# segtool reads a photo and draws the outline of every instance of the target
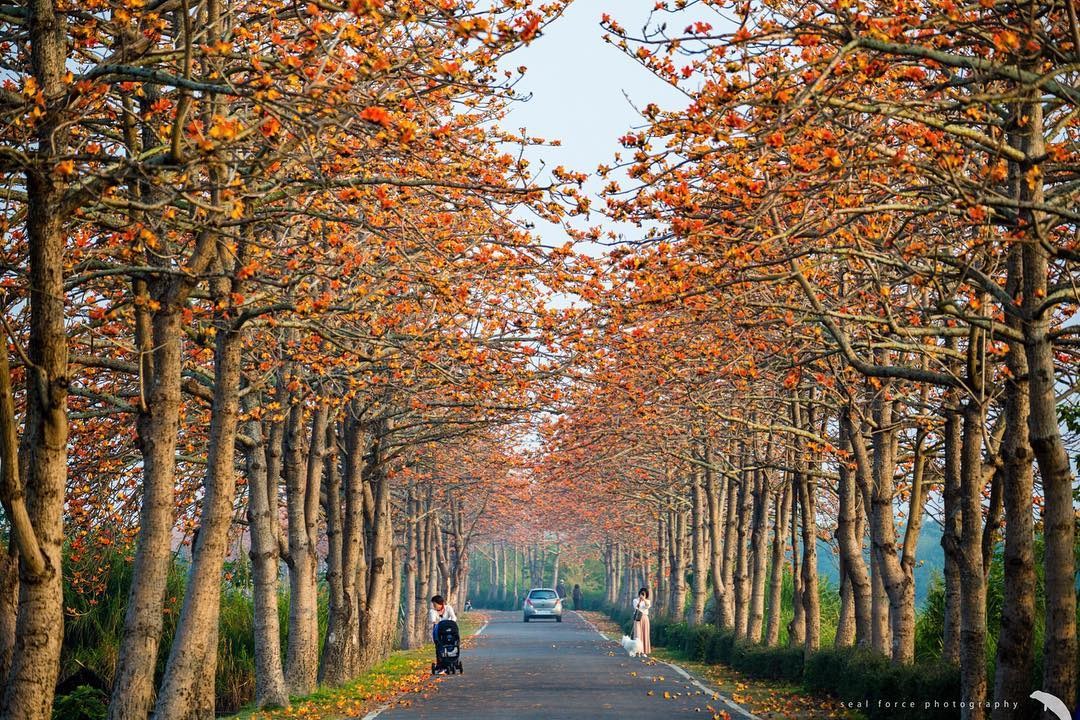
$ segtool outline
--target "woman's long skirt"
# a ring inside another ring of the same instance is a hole
[[[641,620],[634,623],[634,635],[635,639],[640,639],[643,654],[651,654],[650,629],[649,616],[643,615]]]

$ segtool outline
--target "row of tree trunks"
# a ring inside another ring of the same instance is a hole
[[[768,442],[751,440],[743,442],[726,470],[714,463],[703,440],[695,437],[682,499],[668,495],[657,500],[655,610],[693,625],[705,621],[705,597],[711,584],[717,622],[748,642],[775,645],[779,640],[783,577],[790,567],[796,612],[788,628],[789,641],[812,654],[820,645],[820,616],[817,564],[819,482],[834,481],[841,574],[841,614],[835,644],[869,647],[903,665],[914,661],[916,554],[930,485],[940,477],[943,486],[946,564],[945,659],[960,664],[965,718],[983,719],[989,690],[985,673],[987,576],[1003,518],[1005,525],[1005,619],[998,644],[994,699],[1001,700],[1029,695],[1034,664],[1029,634],[1035,618],[1034,521],[1028,499],[1034,494],[1034,463],[1039,457],[1032,439],[1030,352],[1018,344],[1010,348],[1002,418],[987,426],[992,393],[986,386],[987,331],[975,328],[964,345],[967,367],[952,367],[958,385],[946,387],[940,409],[941,424],[934,424],[929,387],[902,405],[892,379],[846,387],[847,401],[837,408],[793,392],[790,405],[791,437],[782,483],[774,486],[770,475],[777,462]],[[626,602],[648,564],[647,555],[610,542],[604,549],[608,601]],[[831,432],[852,461],[831,469],[816,461],[810,438],[828,438]],[[1022,248],[1011,254],[1008,292],[1019,293],[1025,257]],[[874,359],[879,367],[910,360],[879,349]],[[1048,618],[1070,606],[1062,591],[1047,608]],[[1066,621],[1055,642],[1074,648]],[[1048,646],[1044,660],[1049,669],[1059,650]],[[1069,687],[1068,681],[1056,676],[1043,687]],[[898,530],[896,505],[905,502],[904,523]],[[954,351],[960,346],[954,337],[946,344]],[[932,441],[940,430],[943,443]]]
[[[430,627],[428,620],[429,600],[435,594],[441,595],[452,605],[460,610],[469,600],[470,556],[478,521],[483,511],[467,517],[463,504],[456,497],[458,490],[454,488],[442,488],[438,501],[447,509],[443,514],[437,512],[434,484],[430,484],[422,496],[410,486],[406,496],[404,526],[404,547],[395,547],[393,551],[402,556],[403,571],[395,574],[391,583],[403,586],[405,599],[402,644],[407,647],[416,647],[428,642]],[[520,571],[538,572],[533,565],[539,563],[539,549],[529,545],[522,554],[517,548],[508,548],[506,543],[493,544],[489,564],[489,585],[494,595],[487,599],[505,599],[508,593],[517,597]],[[392,589],[383,602],[387,608],[399,597]],[[525,555],[525,562],[519,563],[520,555]],[[392,530],[387,527],[388,537],[392,537]],[[372,542],[378,542],[377,536],[372,535]],[[374,602],[369,602],[369,608],[376,606]],[[369,499],[377,500],[377,493]]]

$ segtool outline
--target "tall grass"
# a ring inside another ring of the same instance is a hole
[[[132,580],[132,552],[103,546],[91,553],[65,555],[64,594],[66,613],[60,674],[53,720],[98,720],[105,717],[105,708],[116,671],[127,600]],[[227,563],[222,587],[215,686],[216,706],[219,712],[234,712],[253,700],[255,683],[253,606],[247,558]],[[163,629],[155,671],[155,683],[160,682],[171,644],[184,594],[188,564],[177,556],[170,567],[166,585]],[[282,649],[286,648],[289,602],[287,587],[284,583],[279,602]],[[327,596],[324,587],[320,587],[319,600],[320,643],[327,625]]]
[[[104,707],[115,675],[128,597],[132,580],[132,552],[106,546],[82,553],[64,552],[64,587],[65,620],[61,664],[53,720],[93,720],[104,715]],[[174,562],[170,567],[166,582],[163,631],[155,671],[155,681],[163,671],[183,596],[186,568],[181,562]]]

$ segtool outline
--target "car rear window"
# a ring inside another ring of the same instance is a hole
[[[555,599],[557,596],[556,592],[552,590],[534,590],[530,592],[530,598],[535,599],[546,600]]]

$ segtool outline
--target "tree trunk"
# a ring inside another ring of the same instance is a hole
[[[783,576],[785,560],[785,539],[791,505],[792,486],[785,482],[782,492],[774,494],[774,516],[772,550],[770,565],[769,594],[768,611],[765,636],[766,645],[771,647],[778,645],[781,619]]]
[[[726,474],[724,481],[726,488],[726,499],[723,522],[724,526],[723,566],[722,570],[723,584],[726,590],[723,603],[719,608],[722,626],[731,629],[735,629],[735,609],[736,599],[734,586],[737,552],[738,492],[739,485],[733,474]]]
[[[1049,232],[1043,214],[1025,208],[1021,213],[1021,223],[1027,235],[1023,243],[1022,302],[1025,317],[1022,324],[1029,372],[1029,439],[1039,469],[1044,495],[1043,520],[1045,543],[1044,567],[1046,602],[1043,690],[1062,699],[1069,705],[1077,702],[1077,654],[1075,536],[1076,514],[1073,498],[1073,475],[1068,454],[1061,435],[1057,410],[1055,352],[1050,332],[1054,307],[1044,307],[1049,288],[1049,256],[1045,244]],[[1025,181],[1019,183],[1021,199],[1034,208],[1045,203],[1042,175],[1039,166],[1046,154],[1042,103],[1036,91],[1030,91],[1031,98],[1016,110],[1026,120],[1022,143],[1028,162],[1018,169]],[[1029,183],[1029,178],[1038,178],[1039,182]]]
[[[804,645],[807,658],[820,648],[820,615],[818,585],[816,519],[816,482],[811,474],[802,472],[799,481],[799,487],[803,549],[803,559],[801,567],[802,581],[801,585],[805,624],[805,634]]]
[[[401,644],[402,649],[409,650],[415,646],[415,617],[417,605],[417,599],[415,591],[417,579],[417,511],[414,499],[414,486],[411,482],[407,488],[404,533],[405,540],[404,565],[405,606],[404,611],[405,622],[402,629]],[[492,564],[497,566],[495,548],[492,547]],[[498,582],[497,569],[494,573],[494,584]]]
[[[507,599],[507,593],[508,589],[507,582],[507,546],[505,541],[500,541],[498,545],[500,574],[499,575],[499,593],[498,598],[500,605],[504,605]]]
[[[707,465],[705,469],[705,491],[707,502],[710,545],[710,559],[713,593],[716,614],[715,621],[719,627],[726,627],[726,606],[728,599],[728,591],[723,574],[723,555],[722,536],[724,525],[722,510],[726,501],[717,485],[715,474]],[[707,444],[704,451],[704,459],[707,464],[711,461]],[[721,485],[726,487],[726,483],[722,480]]]
[[[875,650],[891,656],[895,663],[910,663],[914,657],[914,608],[913,579],[906,576],[896,551],[896,533],[894,508],[897,429],[893,417],[893,401],[887,397],[890,385],[872,391],[871,405],[874,429],[872,437],[872,461],[868,455],[863,434],[849,404],[849,437],[856,461],[856,471],[869,513],[874,582],[871,609],[873,618],[872,643]],[[878,361],[888,362],[886,355]]]
[[[944,523],[941,541],[944,552],[944,574],[945,612],[943,622],[942,661],[956,665],[960,663],[960,632],[961,562],[960,547],[961,517],[960,513],[961,439],[961,417],[957,410],[958,391],[950,391],[946,403],[943,448],[943,513]]]
[[[834,639],[834,647],[838,648],[851,646],[855,644],[855,630],[854,602],[851,578],[843,558],[840,558],[838,564],[840,606],[837,621],[836,633]]]
[[[806,630],[805,613],[805,607],[802,600],[802,578],[799,545],[800,492],[798,485],[797,473],[791,472],[789,481],[792,487],[791,532],[791,565],[793,612],[793,616],[788,625],[788,646],[800,646],[804,643]]]
[[[905,573],[896,551],[896,533],[894,509],[897,431],[894,419],[894,403],[885,396],[892,390],[889,383],[873,394],[872,409],[874,427],[873,440],[872,488],[870,510],[871,536],[871,549],[877,559],[883,588],[888,598],[891,642],[891,657],[896,664],[910,664],[914,659],[914,603],[913,578]],[[889,361],[888,353],[879,353],[882,364]]]
[[[319,680],[321,684],[340,685],[352,679],[355,673],[359,648],[359,630],[356,601],[356,569],[359,550],[360,516],[362,501],[356,447],[362,445],[360,424],[346,418],[344,425],[343,452],[339,452],[336,425],[331,418],[327,431],[327,456],[324,477],[327,499],[326,524],[330,551],[327,562],[327,583],[330,589],[327,632],[320,661]],[[335,529],[331,541],[331,526]]]
[[[553,563],[552,582],[551,587],[556,588],[559,583],[561,551],[561,550],[557,545],[556,547]]]
[[[656,580],[655,585],[656,589],[654,606],[657,616],[667,614],[668,610],[668,600],[670,596],[670,589],[668,573],[668,562],[669,550],[667,544],[667,530],[665,520],[665,513],[661,508],[657,514],[657,551]]]
[[[389,422],[384,419],[377,422],[373,440],[373,448],[365,475],[369,486],[373,512],[369,536],[371,540],[369,554],[370,558],[367,583],[367,602],[361,619],[360,668],[366,669],[383,659],[391,648],[396,619],[393,614],[396,610],[396,602],[393,597],[394,575],[394,550],[389,481],[384,453],[390,429]]]
[[[414,635],[419,647],[427,643],[427,608],[431,592],[431,573],[435,563],[431,559],[432,547],[430,539],[432,523],[429,515],[422,523],[418,523],[417,530],[418,553],[417,558],[417,565],[418,583],[415,589],[416,596],[415,609],[412,619],[414,627]],[[429,486],[428,499],[418,503],[425,513],[430,513],[430,495],[431,491]],[[513,591],[516,596],[516,577],[514,577],[514,587]]]
[[[982,550],[983,519],[982,510],[983,487],[982,440],[986,414],[982,384],[983,341],[981,331],[973,329],[968,351],[969,361],[968,383],[969,395],[963,406],[963,426],[961,460],[961,490],[960,494],[961,516],[961,599],[960,658],[962,699],[973,706],[962,708],[961,717],[965,720],[982,720],[986,714],[983,704],[986,700],[987,688],[985,657],[986,629],[986,587]]]
[[[747,637],[752,643],[760,643],[764,620],[765,604],[765,587],[768,541],[768,510],[770,495],[765,471],[759,469],[754,472],[755,482],[753,492],[753,511],[750,546],[752,557],[751,565],[752,569]]]
[[[838,469],[839,477],[838,496],[837,537],[844,578],[850,593],[852,627],[854,642],[863,647],[869,647],[872,639],[871,620],[871,581],[863,553],[863,539],[859,531],[858,491],[850,468],[846,462],[840,462]],[[840,419],[840,443],[842,448],[850,452],[851,444],[850,435],[852,431],[850,415],[842,412]],[[848,641],[838,632],[837,644]]]
[[[172,562],[171,534],[174,523],[174,498],[176,455],[181,399],[181,312],[174,300],[159,296],[154,300],[170,304],[154,315],[150,337],[136,337],[140,348],[142,382],[149,386],[145,404],[140,410],[136,423],[143,467],[142,496],[136,554],[133,561],[132,578],[113,688],[108,711],[110,720],[145,718],[153,702],[153,682],[163,621],[163,606],[169,569]]]
[[[734,624],[736,637],[746,640],[748,633],[749,607],[750,588],[749,583],[749,558],[748,547],[753,507],[752,508],[753,496],[751,488],[751,470],[744,469],[740,472],[736,559],[734,585],[735,620]]]
[[[880,557],[871,552],[871,614],[872,618],[871,637],[871,646],[876,652],[886,656],[891,656],[892,640],[892,632],[889,617],[889,602],[888,595],[885,589]]]
[[[305,467],[303,448],[303,403],[295,397],[289,412],[285,437],[285,469],[288,557],[290,595],[285,675],[290,695],[305,695],[311,693],[317,685],[319,656],[316,533],[319,494],[325,449],[327,408],[320,402],[312,414],[309,450]]]
[[[69,383],[64,280],[66,233],[60,210],[65,186],[53,171],[57,155],[67,152],[68,134],[60,110],[69,89],[65,80],[67,48],[63,17],[57,13],[52,0],[30,0],[26,6],[31,69],[45,100],[45,113],[36,126],[36,161],[26,177],[27,206],[26,233],[29,249],[30,328],[28,342],[29,358],[34,366],[27,374],[27,403],[24,441],[19,465],[27,469],[22,504],[27,533],[24,538],[35,546],[32,560],[23,552],[20,557],[19,596],[12,664],[5,680],[0,715],[9,720],[50,720],[63,634],[62,558],[64,497],[67,475],[68,420],[67,401]],[[5,505],[14,499],[5,492]],[[14,429],[14,418],[8,418],[9,428]]]
[[[211,673],[216,663],[217,630],[220,611],[221,575],[226,553],[235,497],[234,447],[236,441],[242,336],[226,317],[220,318],[216,341],[214,391],[207,458],[208,465],[200,526],[194,548],[189,580],[161,688],[158,695],[153,716],[155,720],[186,720],[201,717],[202,701],[206,688],[200,686],[207,673]]]
[[[1004,584],[1001,624],[996,654],[994,696],[996,703],[1027,697],[1031,694],[1034,663],[1034,647],[1031,641],[1031,630],[1035,625],[1034,519],[1030,502],[1034,495],[1032,457],[1027,420],[1029,412],[1027,363],[1024,348],[1017,343],[1011,343],[1006,359],[1009,372],[1005,382],[1005,398],[1003,411],[1005,430],[1002,449],[1003,499],[1006,527],[1003,552]],[[1016,297],[1022,272],[1021,249],[1015,246],[1010,252],[1007,291],[1010,296]],[[993,720],[1009,720],[1012,714],[1002,707],[992,711]],[[1013,328],[1020,325],[1013,313],[1006,313],[1006,320]]]
[[[18,558],[17,551],[13,544],[0,551],[0,678],[6,678],[11,668],[16,639],[15,631],[18,608]]]
[[[687,588],[686,583],[686,534],[687,512],[681,508],[674,511],[672,525],[672,547],[673,553],[671,591],[671,601],[672,619],[676,622],[684,621],[685,615]]]
[[[168,253],[147,252],[147,264],[163,271],[149,280],[137,279],[132,282],[135,299],[135,345],[139,355],[139,400],[136,427],[143,468],[143,477],[138,536],[122,637],[108,713],[109,720],[144,719],[153,704],[153,682],[163,621],[164,595],[172,559],[171,545],[175,511],[174,504],[177,444],[181,404],[182,360],[182,312],[198,279],[215,257],[215,235],[206,231],[200,234],[190,257],[171,260]],[[132,126],[128,141],[134,153],[139,151],[138,136]],[[154,93],[149,92],[140,102],[148,113]],[[141,196],[152,191],[136,182],[134,190]],[[182,276],[169,273],[181,263],[186,271]],[[155,142],[149,135],[146,142]]]
[[[692,537],[692,600],[688,621],[691,626],[699,625],[704,622],[704,614],[707,586],[707,569],[705,539],[704,535],[705,519],[705,500],[700,470],[694,468],[692,478],[692,525],[691,529]]]
[[[278,501],[277,492],[280,475],[282,430],[279,421],[272,424],[267,440],[263,440],[262,424],[258,419],[248,422],[247,433],[253,444],[246,450],[246,471],[249,497],[248,514],[251,543],[249,554],[252,564],[253,586],[253,627],[255,658],[255,703],[258,708],[287,706],[289,702],[281,660],[280,633],[278,609],[278,584],[280,564],[279,535],[277,524]]]
[[[513,548],[511,557],[513,585],[512,589],[515,606],[521,601],[522,597],[519,588],[519,582],[521,574],[521,569],[519,565],[520,556],[520,552],[517,548]]]

